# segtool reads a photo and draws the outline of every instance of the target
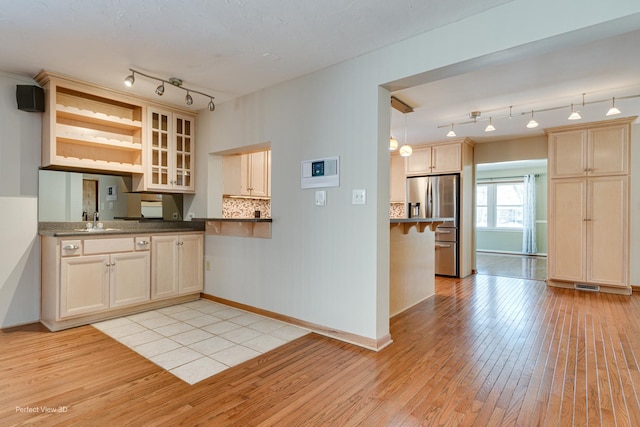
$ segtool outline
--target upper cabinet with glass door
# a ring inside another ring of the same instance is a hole
[[[195,129],[195,117],[190,115],[148,107],[148,142],[146,146],[146,172],[144,176],[144,190],[163,191],[175,193],[191,193],[195,191],[194,171]],[[140,190],[140,184],[138,180],[136,189]]]

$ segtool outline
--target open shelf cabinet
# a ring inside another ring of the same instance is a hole
[[[63,167],[131,173],[143,173],[143,152],[144,130],[142,119],[145,113],[145,106],[135,99],[110,90],[78,82],[43,70],[35,79],[45,89],[46,107],[43,120],[43,140],[42,167],[59,166]]]

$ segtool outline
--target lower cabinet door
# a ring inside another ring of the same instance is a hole
[[[163,236],[152,236],[152,270],[151,299],[159,299],[178,295],[179,291],[178,284],[178,263],[179,241],[178,236],[174,235]]]
[[[180,238],[179,263],[179,292],[183,294],[203,291],[203,235],[182,235]]]
[[[60,318],[70,317],[102,311],[109,309],[109,255],[96,255],[92,256],[86,256],[62,258],[61,262],[60,301]]]
[[[119,307],[146,302],[150,300],[150,261],[149,252],[136,252],[130,253],[115,254],[111,255],[110,274],[110,308]]]

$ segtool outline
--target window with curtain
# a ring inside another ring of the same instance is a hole
[[[515,229],[519,230],[523,228],[524,204],[524,184],[522,180],[515,181],[486,182],[482,181],[477,184],[476,191],[476,227],[486,229]]]

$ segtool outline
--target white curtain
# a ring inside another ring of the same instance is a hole
[[[536,232],[536,194],[535,175],[524,175],[524,182],[523,225],[523,231],[522,252],[525,253],[533,254],[537,253]]]

